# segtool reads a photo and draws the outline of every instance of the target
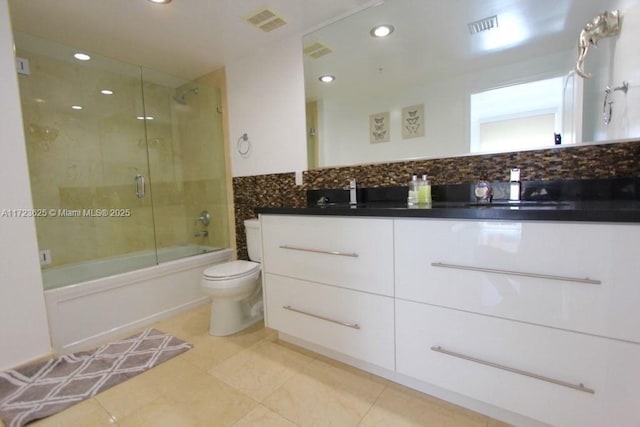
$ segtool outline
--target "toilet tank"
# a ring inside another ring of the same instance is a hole
[[[260,223],[258,219],[250,219],[244,221],[249,259],[256,262],[261,262],[261,244]]]

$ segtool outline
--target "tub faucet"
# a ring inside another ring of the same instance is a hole
[[[194,233],[194,237],[198,238],[201,237],[208,237],[208,232],[207,230],[204,230]]]

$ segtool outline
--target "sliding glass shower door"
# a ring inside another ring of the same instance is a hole
[[[228,246],[229,235],[226,169],[222,125],[221,98],[220,90],[200,82],[175,82],[163,80],[144,68],[144,93],[147,115],[154,118],[146,121],[148,154],[153,195],[154,219],[158,260],[160,263],[215,250]]]
[[[155,265],[159,263],[226,247],[229,241],[227,190],[220,93],[219,89],[95,55],[77,56],[77,49],[23,33],[15,33],[22,107],[34,207],[43,214],[35,218],[45,290]]]
[[[75,49],[18,32],[15,36],[18,58],[27,66],[19,75],[21,99],[34,207],[43,214],[36,218],[40,255],[46,286],[50,288],[156,264],[155,241],[146,144],[145,116],[140,68],[96,56],[78,56]],[[64,266],[69,268],[50,268]]]

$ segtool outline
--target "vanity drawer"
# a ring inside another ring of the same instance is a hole
[[[287,334],[390,370],[394,370],[394,304],[392,298],[354,291],[266,273],[265,278],[266,312],[267,326]]]
[[[396,297],[399,298],[593,334],[640,342],[640,311],[636,307],[640,297],[640,263],[636,259],[640,249],[640,226],[633,225],[530,222],[420,220],[397,220],[395,224]],[[600,280],[600,284],[586,283],[579,280],[586,278]]]
[[[389,219],[304,216],[285,216],[261,215],[264,271],[291,277],[384,295],[393,296],[393,221]]]
[[[396,300],[397,351],[396,349],[397,372],[553,425],[570,426],[636,426],[640,421],[636,405],[640,398],[640,372],[637,368],[640,352],[639,345],[469,313],[412,302]],[[527,374],[541,376],[594,390],[592,393],[536,378]],[[503,367],[517,369],[519,373],[503,369]],[[502,367],[489,366],[483,362],[496,364]],[[460,356],[452,355],[446,352],[454,352]],[[469,360],[458,356],[473,358]]]

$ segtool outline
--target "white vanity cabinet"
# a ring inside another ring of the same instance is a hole
[[[261,219],[262,240],[265,270],[270,273],[382,295],[393,296],[394,275],[393,270],[393,219],[321,216],[263,215]]]
[[[394,302],[393,298],[340,288],[267,273],[265,277],[265,285],[267,296],[268,326],[282,332],[363,361],[391,370],[395,368],[394,337]]]
[[[638,410],[640,375],[640,345],[523,323],[413,302],[396,300],[396,350],[397,372],[408,376],[555,426],[640,426],[640,414]]]
[[[640,227],[635,225],[556,222],[479,221],[463,220],[414,220],[395,220],[396,298],[420,302],[575,331],[640,343],[640,258]]]
[[[261,218],[263,246],[263,275],[266,325],[336,356],[348,355],[355,365],[401,383],[512,422],[518,425],[598,426],[640,426],[640,309],[640,226],[632,224],[406,218],[383,218],[262,214]]]
[[[640,246],[640,227],[633,225],[540,222],[408,219],[395,221],[396,313],[396,368],[399,373],[553,425],[566,426],[640,426],[640,415],[634,402],[640,402],[640,327],[640,315],[636,307],[640,299],[640,263],[637,259]]]
[[[267,326],[289,335],[393,371],[395,364],[394,341],[393,259],[393,221],[389,219],[261,215],[263,254],[263,280],[266,310],[265,317]]]

